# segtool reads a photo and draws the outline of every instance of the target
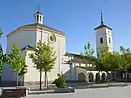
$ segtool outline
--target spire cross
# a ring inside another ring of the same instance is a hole
[[[103,13],[101,9],[101,25],[103,25],[104,24],[103,19]]]
[[[40,4],[38,4],[38,13],[40,10]]]

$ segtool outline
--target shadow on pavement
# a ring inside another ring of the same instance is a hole
[[[62,93],[56,93],[55,91],[47,91],[46,92],[44,91],[43,92],[41,91],[41,92],[38,91],[38,92],[32,92],[32,93],[29,93],[29,95],[36,95],[37,94],[39,95],[39,94],[62,94]],[[74,92],[70,92],[70,93],[74,93]],[[66,92],[64,92],[66,94]],[[69,93],[69,92],[68,92]]]
[[[108,84],[110,85],[106,85],[100,86],[101,85],[95,86],[91,85],[93,86],[89,85],[91,86],[76,86],[73,88],[78,89],[84,89],[97,88],[102,88],[115,87],[125,87],[130,85],[128,84],[118,84],[114,85]]]

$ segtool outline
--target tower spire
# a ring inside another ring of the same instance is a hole
[[[40,12],[40,4],[38,4],[38,12]]]
[[[103,13],[101,9],[101,25],[103,25],[104,24],[103,19]]]

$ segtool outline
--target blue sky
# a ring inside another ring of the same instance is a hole
[[[34,22],[33,14],[37,11],[37,5],[39,4],[41,5],[40,10],[44,15],[44,24],[45,24],[54,28],[62,31],[65,32],[65,33],[67,37],[66,41],[67,51],[70,52],[79,53],[83,51],[84,51],[84,46],[89,40],[92,45],[92,46],[95,50],[95,33],[93,29],[99,25],[100,25],[100,10],[102,9],[104,13],[104,23],[113,28],[113,42],[114,50],[118,51],[120,45],[131,48],[130,40],[131,34],[131,0],[2,0],[0,3],[0,26],[3,30],[4,34],[2,36],[2,41],[1,39],[3,46],[5,52],[6,50],[6,35],[16,28],[22,25],[32,23]]]

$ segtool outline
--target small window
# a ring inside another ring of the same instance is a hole
[[[111,40],[109,36],[109,43],[111,43]]]
[[[100,40],[100,44],[104,43],[103,42],[103,38],[101,36]]]
[[[37,15],[37,21],[39,21],[39,15]]]

